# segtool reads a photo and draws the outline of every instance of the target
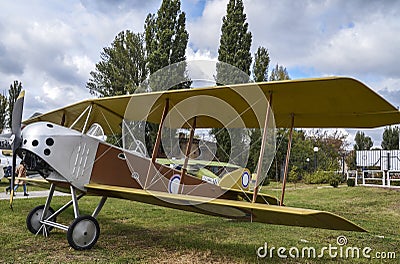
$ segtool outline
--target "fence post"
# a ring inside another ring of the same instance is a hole
[[[365,171],[362,171],[362,184],[365,185]]]
[[[386,179],[385,175],[385,171],[382,171],[383,174],[382,179],[382,185],[385,186],[386,186],[386,182],[385,184]]]
[[[355,186],[358,186],[358,170],[356,170],[355,173]]]

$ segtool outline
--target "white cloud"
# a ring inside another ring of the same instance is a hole
[[[187,60],[191,61],[192,60],[206,60],[217,61],[217,56],[213,55],[215,56],[211,55],[214,54],[209,50],[204,50],[199,49],[195,51],[193,51],[193,49],[189,47],[188,47],[186,51],[186,56]]]
[[[205,50],[209,51],[212,57],[217,57],[217,52],[219,44],[219,39],[221,32],[222,19],[226,12],[227,0],[214,0],[212,1],[208,1],[205,6],[201,17],[199,17],[187,23],[187,29],[189,33],[189,44],[193,50]]]
[[[145,18],[149,12],[155,12],[159,5],[159,1],[125,1],[116,6],[113,1],[104,1],[100,3],[93,1],[86,1],[86,6],[79,1],[65,2],[44,2],[40,0],[34,4],[28,4],[17,1],[2,3],[2,11],[0,15],[0,66],[0,87],[5,91],[14,80],[20,80],[27,91],[26,105],[23,117],[28,117],[34,112],[44,112],[67,105],[92,96],[85,87],[90,71],[94,70],[96,62],[100,60],[100,53],[103,47],[109,46],[117,33],[127,29],[137,32],[142,32]]]
[[[305,72],[309,69],[318,74],[361,76],[369,74],[382,75],[387,77],[394,76],[400,76],[400,71],[396,65],[396,59],[400,54],[400,36],[394,33],[400,30],[400,6],[398,1],[285,1],[267,1],[249,0],[245,2],[250,29],[253,34],[253,51],[261,44],[269,49],[272,60],[280,63],[289,68],[301,69]]]
[[[356,22],[353,27],[339,30],[330,38],[320,40],[316,43],[315,52],[310,57],[310,61],[313,65],[317,65],[320,70],[324,72],[330,71],[342,73],[350,72],[359,75],[370,74],[379,75],[387,77],[393,76],[400,77],[400,69],[394,65],[398,64],[397,59],[400,55],[400,37],[393,36],[393,32],[400,32],[400,20],[392,18],[383,18],[383,14],[372,21],[364,21]]]

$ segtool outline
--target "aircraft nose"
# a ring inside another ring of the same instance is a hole
[[[46,122],[38,122],[27,126],[23,129],[22,136],[22,148],[29,150],[43,157],[49,157],[55,148],[61,147],[60,141],[61,137],[77,136],[81,136],[81,133],[61,126]]]

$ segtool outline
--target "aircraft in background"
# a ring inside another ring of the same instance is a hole
[[[287,176],[293,128],[368,128],[400,123],[400,112],[394,107],[359,81],[349,78],[331,77],[325,78],[244,84],[146,93],[87,100],[40,115],[22,122],[25,126],[21,133],[21,122],[24,94],[20,95],[14,107],[12,133],[12,150],[26,161],[31,170],[37,171],[44,180],[33,180],[39,183],[50,183],[50,191],[45,204],[36,206],[27,216],[27,226],[30,232],[47,236],[54,227],[66,231],[70,246],[78,250],[91,249],[99,239],[100,227],[97,218],[108,197],[125,199],[209,215],[270,224],[310,227],[363,232],[363,228],[339,216],[328,212],[283,206],[284,188],[281,199],[259,192],[262,179],[263,159],[268,149],[268,123],[273,118],[277,127],[290,128],[284,180]],[[229,163],[190,160],[195,128],[263,128],[261,150],[254,190],[250,190],[251,174],[248,169]],[[189,132],[186,151],[181,160],[160,159],[156,156],[160,150],[164,128],[173,129],[187,128]],[[145,143],[130,134],[138,121],[155,123],[159,127],[152,154],[148,154]],[[96,195],[102,197],[92,215],[81,215],[77,201],[86,195]],[[56,211],[50,206],[56,187],[71,192],[71,200]],[[119,134],[130,136],[129,142],[124,142],[124,149],[105,142],[105,137]],[[74,220],[68,225],[58,223],[55,218],[71,205],[74,210]],[[220,178],[206,166],[229,167]],[[227,116],[229,123],[218,120]],[[260,101],[259,92],[267,99]],[[129,131],[129,124],[134,124]]]

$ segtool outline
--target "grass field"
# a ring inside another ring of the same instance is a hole
[[[69,248],[65,232],[54,229],[48,238],[33,235],[26,229],[25,218],[32,208],[45,202],[45,198],[35,198],[15,200],[13,212],[8,207],[8,200],[0,201],[0,237],[1,249],[0,262],[31,263],[190,263],[317,263],[328,261],[347,263],[380,263],[382,260],[361,258],[357,259],[331,258],[326,251],[323,258],[296,258],[280,259],[275,251],[273,258],[257,258],[256,250],[267,242],[268,248],[275,247],[295,248],[314,247],[318,255],[322,247],[337,246],[337,237],[342,235],[347,238],[349,247],[372,248],[370,254],[373,258],[376,252],[395,252],[397,258],[383,261],[390,263],[400,263],[400,191],[375,188],[341,186],[337,188],[320,187],[300,184],[295,186],[289,185],[285,197],[285,205],[323,210],[338,214],[354,222],[367,229],[370,233],[361,233],[269,225],[255,223],[239,222],[128,201],[109,198],[98,218],[101,229],[100,239],[91,251],[76,251]],[[99,197],[85,197],[80,202],[81,213],[91,213],[99,201]],[[67,213],[60,215],[56,222],[68,224],[72,221],[72,208]],[[279,185],[271,185],[264,191],[280,197]],[[55,197],[53,207],[62,206],[69,197]],[[3,182],[0,187],[5,187]]]

